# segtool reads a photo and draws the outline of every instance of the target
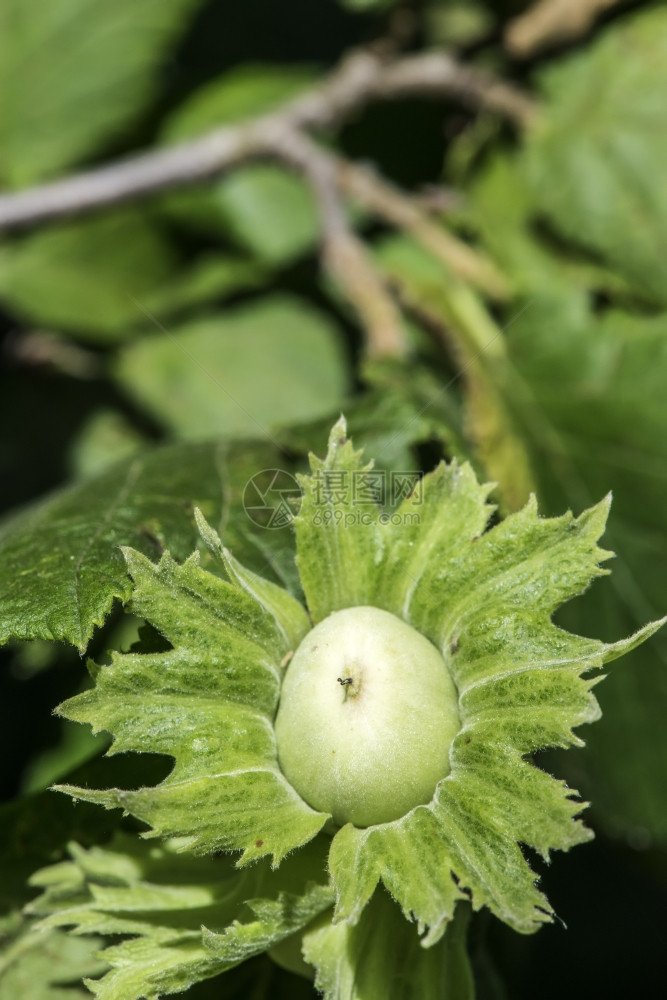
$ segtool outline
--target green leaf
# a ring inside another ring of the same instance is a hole
[[[150,620],[173,646],[166,653],[114,655],[110,666],[98,673],[96,687],[67,701],[60,709],[66,717],[113,733],[111,754],[140,749],[174,756],[175,768],[160,786],[133,791],[62,788],[85,800],[125,809],[153,826],[153,835],[185,837],[184,845],[200,853],[218,850],[244,850],[240,865],[272,853],[276,865],[293,848],[312,839],[327,818],[309,808],[285,780],[279,768],[272,722],[280,691],[281,662],[293,647],[282,626],[259,596],[200,569],[197,553],[180,567],[166,552],[157,567],[135,551],[124,550],[135,586],[131,607],[134,613]]]
[[[0,993],[7,998],[20,998],[24,1000],[81,1000],[83,994],[77,986],[69,987],[84,977],[100,975],[106,964],[98,958],[100,940],[95,938],[79,939],[60,931],[36,931],[28,925],[20,935],[15,938],[4,952],[0,952]]]
[[[0,174],[5,187],[26,184],[54,174],[96,151],[100,144],[121,135],[139,115],[153,95],[158,70],[189,14],[197,7],[197,0],[121,0],[113,5],[97,0],[6,0],[0,13]]]
[[[187,140],[215,127],[237,124],[262,114],[269,113],[296,96],[315,81],[317,74],[315,68],[310,66],[258,64],[247,63],[229,71],[201,87],[191,95],[170,114],[163,127],[162,139],[169,143]]]
[[[79,338],[104,343],[126,339],[137,326],[145,326],[149,322],[142,308],[164,320],[189,307],[211,301],[231,292],[257,284],[262,276],[257,266],[245,260],[219,254],[206,254],[183,268],[167,238],[145,212],[124,210],[56,226],[15,240],[0,247],[0,296],[8,308],[23,320],[76,334]]]
[[[661,5],[616,22],[591,46],[549,68],[541,77],[546,106],[538,126],[528,134],[527,167],[534,206],[558,233],[608,262],[630,281],[641,296],[662,304],[667,302],[662,264],[667,236],[667,189],[656,181],[656,165],[665,160],[667,112],[661,95],[667,82],[667,13]]]
[[[39,928],[73,927],[76,934],[121,935],[126,939],[107,948],[101,955],[111,970],[100,979],[86,981],[89,989],[102,1000],[149,1000],[186,989],[194,983],[222,973],[300,928],[331,905],[332,896],[323,871],[322,845],[318,842],[288,861],[280,875],[273,873],[265,862],[239,873],[228,858],[195,858],[181,855],[182,845],[172,840],[158,846],[120,835],[110,847],[84,850],[74,843],[70,848],[71,860],[42,870],[31,881],[45,891],[30,908],[41,919]]]
[[[276,895],[273,899],[247,899],[246,906],[255,919],[243,923],[235,922],[221,933],[205,928],[203,935],[204,944],[215,957],[227,963],[243,961],[268,950],[301,930],[322,914],[326,914],[323,919],[329,920],[334,895],[330,884],[322,884],[325,877],[326,838],[319,838],[282,867],[278,877],[272,874],[266,883]],[[309,872],[311,877],[301,895],[294,891],[298,884],[294,877],[294,868],[302,882]]]
[[[201,438],[223,430],[227,435],[267,436],[274,426],[325,415],[340,406],[346,387],[347,376],[334,325],[325,316],[300,301],[278,296],[176,327],[166,336],[151,336],[134,342],[121,353],[116,374],[124,389],[157,418],[184,438]],[[249,354],[253,359],[252,367],[247,366]]]
[[[416,366],[410,369],[408,379],[403,365],[388,364],[371,368],[366,375],[372,388],[345,404],[349,425],[356,441],[364,443],[369,453],[378,455],[378,467],[387,472],[413,469],[416,459],[414,444],[443,442],[450,454],[465,454],[457,426],[457,414],[452,403],[442,392],[442,387],[426,369]],[[224,521],[223,531],[226,545],[262,576],[268,575],[297,596],[302,597],[302,590],[295,564],[294,534],[289,523],[280,528],[257,531],[243,508],[246,486],[260,470],[277,468],[292,473],[304,467],[302,461],[314,441],[327,443],[333,416],[327,416],[313,422],[279,429],[275,439],[285,451],[281,453],[267,444],[231,443],[226,447],[226,499],[229,515]]]
[[[396,4],[399,0],[339,0],[343,6],[350,8],[356,11],[363,11],[387,8]]]
[[[604,489],[614,490],[608,536],[620,557],[609,586],[594,591],[560,617],[571,628],[585,630],[594,621],[596,633],[610,639],[665,611],[667,602],[664,568],[667,554],[664,537],[664,515],[666,507],[667,419],[663,402],[667,377],[667,316],[641,317],[614,310],[596,316],[583,298],[542,295],[512,329],[509,343],[513,361],[524,384],[524,424],[533,454],[542,496],[552,511],[568,504],[581,506]],[[597,822],[612,834],[630,836],[639,828],[661,844],[667,843],[663,775],[667,766],[667,745],[664,722],[667,700],[665,664],[667,657],[664,638],[660,637],[633,655],[626,669],[614,671],[599,691],[604,718],[591,734],[585,754],[562,763],[594,801]]]
[[[129,459],[146,447],[146,440],[135,428],[128,418],[118,410],[107,408],[94,411],[70,445],[70,464],[77,478],[84,478],[100,473],[121,462]]]
[[[103,842],[114,830],[108,818],[87,804],[77,808],[71,801],[49,793],[28,796],[0,806],[0,995],[11,1000],[18,998],[29,1000],[80,1000],[81,992],[67,988],[83,976],[99,974],[105,966],[95,955],[99,945],[98,939],[77,941],[56,930],[36,932],[22,911],[34,894],[27,881],[35,869],[62,857],[67,843],[73,836],[87,843],[97,840]]]
[[[105,750],[108,742],[104,737],[91,735],[90,731],[63,721],[60,737],[55,745],[32,757],[22,776],[21,791],[23,795],[45,790],[54,782],[63,779],[69,772],[90,760]]]
[[[307,613],[301,604],[286,591],[246,568],[223,547],[219,537],[206,521],[200,510],[195,508],[195,519],[202,538],[209,549],[221,562],[229,579],[263,607],[266,612],[274,618],[288,647],[293,651],[310,629],[310,621]]]
[[[398,909],[385,892],[379,891],[373,898],[356,925],[323,923],[304,933],[304,957],[317,968],[315,984],[326,1000],[363,1000],[380,996],[385,1000],[474,1000],[473,980],[466,953],[465,936],[468,915],[461,907],[446,936],[430,949],[421,948],[418,934],[403,919]]]
[[[320,225],[312,193],[302,178],[279,167],[266,164],[249,165],[231,174],[220,183],[214,195],[214,203],[229,233],[245,248],[266,264],[283,265],[302,254],[315,245],[320,231]]]
[[[65,640],[84,650],[95,626],[103,622],[115,599],[127,600],[132,588],[118,545],[130,544],[147,553],[159,552],[167,536],[175,553],[183,559],[195,546],[197,536],[190,510],[194,501],[213,519],[220,515],[223,488],[219,466],[222,455],[220,444],[169,446],[126,461],[95,478],[73,486],[4,522],[0,535],[0,645],[12,638],[43,638]]]
[[[305,495],[295,522],[297,536],[299,573],[311,616],[316,623],[335,610],[356,605],[377,605],[410,621],[410,602],[422,576],[429,572],[428,559],[438,568],[442,551],[460,542],[463,546],[482,532],[493,509],[485,503],[490,488],[479,487],[470,466],[440,466],[429,482],[429,492],[424,494],[417,476],[415,492],[395,512],[396,524],[386,523],[380,528],[379,512],[370,504],[355,502],[353,490],[373,481],[373,463],[364,463],[347,438],[346,422],[341,419],[331,431],[327,456],[324,462],[311,455],[311,477],[300,477]],[[455,496],[458,510],[451,511],[446,522],[442,516],[443,505],[451,502]],[[326,576],[322,572],[323,553],[326,564],[336,570]]]

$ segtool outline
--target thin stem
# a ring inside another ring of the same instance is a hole
[[[492,262],[434,221],[418,202],[373,171],[340,158],[336,162],[336,171],[339,185],[348,195],[380,218],[404,230],[456,275],[496,299],[506,299],[509,293],[508,283]]]
[[[403,355],[407,349],[401,316],[386,285],[364,244],[349,225],[339,193],[336,172],[336,160],[321,149],[305,135],[297,132],[290,134],[282,130],[274,134],[272,152],[276,157],[300,172],[311,186],[320,212],[322,238],[322,261],[325,269],[340,288],[359,316],[366,339],[366,352],[369,357],[382,357]]]

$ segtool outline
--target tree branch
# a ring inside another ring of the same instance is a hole
[[[509,295],[508,283],[492,262],[434,221],[416,200],[369,169],[341,158],[336,158],[335,164],[338,183],[349,196],[377,216],[408,233],[456,275],[483,291],[492,298],[503,299]]]
[[[336,159],[324,151],[305,135],[298,132],[290,133],[284,130],[275,136],[272,152],[277,159],[299,171],[310,185],[320,212],[322,238],[322,264],[358,314],[366,340],[366,353],[368,357],[399,356],[406,352],[406,341],[400,312],[363,242],[349,226],[344,207],[340,199]]]
[[[446,53],[434,52],[389,62],[366,50],[352,55],[321,85],[285,104],[281,109],[238,126],[216,129],[194,140],[136,155],[68,178],[0,196],[0,228],[16,228],[86,212],[158,192],[199,182],[245,161],[270,155],[277,135],[293,135],[295,131],[331,129],[361,110],[367,103],[413,95],[435,98],[452,97],[471,107],[487,109],[504,116],[521,128],[529,126],[535,115],[535,105],[529,97],[517,89],[479,69],[462,64]]]

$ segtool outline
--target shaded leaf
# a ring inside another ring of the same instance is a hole
[[[78,939],[58,930],[36,931],[29,924],[11,943],[5,950],[0,951],[0,995],[28,1000],[83,1000],[84,991],[75,985],[82,977],[99,975],[105,968],[105,963],[98,958],[100,942],[97,938]]]
[[[398,908],[391,901],[386,892],[377,892],[356,925],[323,923],[304,933],[304,956],[317,970],[315,984],[326,1000],[365,1000],[376,997],[388,1000],[474,1000],[474,987],[466,951],[465,934],[468,914],[460,907],[444,938],[432,948],[422,949],[417,933],[403,919]]]
[[[608,640],[667,610],[666,560],[664,517],[667,501],[667,415],[664,404],[667,381],[667,318],[643,318],[612,309],[602,316],[593,316],[584,298],[545,296],[512,328],[509,340],[513,361],[524,383],[524,418],[527,438],[533,451],[542,495],[552,510],[567,504],[582,506],[605,489],[612,489],[614,497],[607,535],[620,556],[609,586],[595,590],[560,615],[570,628],[592,628]],[[599,691],[604,718],[591,734],[585,755],[562,763],[594,801],[598,821],[611,832],[629,835],[638,828],[660,843],[667,843],[667,832],[663,775],[667,764],[664,718],[667,702],[665,638],[660,637],[636,653],[625,669],[614,671]]]
[[[145,326],[150,323],[141,307],[165,320],[189,307],[211,301],[225,294],[257,284],[263,278],[257,266],[242,259],[215,253],[202,256],[184,267],[166,236],[144,212],[123,209],[102,216],[58,225],[0,246],[0,297],[11,311],[25,321],[73,333],[82,339],[104,343],[126,339],[137,326]]]
[[[228,858],[195,858],[182,855],[176,840],[157,847],[122,835],[108,848],[83,849],[74,843],[70,848],[71,860],[41,870],[31,881],[44,891],[30,909],[41,918],[39,928],[74,927],[74,934],[120,936],[126,939],[107,948],[101,955],[111,970],[100,979],[86,981],[91,991],[103,1000],[150,1000],[184,990],[193,984],[225,972],[308,922],[331,905],[331,891],[327,888],[320,845],[315,844],[286,863],[284,877],[272,873],[265,863],[239,873]]]

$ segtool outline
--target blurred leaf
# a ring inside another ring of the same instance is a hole
[[[265,861],[239,872],[230,856],[194,857],[183,852],[183,842],[168,840],[159,845],[119,835],[108,848],[83,849],[74,843],[68,848],[72,859],[38,871],[30,881],[45,891],[29,908],[42,918],[40,928],[74,926],[78,933],[123,936],[103,953],[111,969],[99,980],[86,984],[102,1000],[134,1000],[145,996],[153,1000],[161,996],[186,990],[191,984],[223,973],[285,937],[331,905],[333,894],[325,883],[327,878],[320,842],[309,845],[285,861],[279,872],[273,872]]]
[[[517,289],[528,294],[534,290],[549,289],[554,293],[560,288],[565,293],[572,283],[572,277],[555,254],[550,252],[537,237],[533,227],[531,198],[524,174],[525,168],[522,159],[496,154],[474,180],[470,194],[469,208],[464,218],[476,226],[489,249],[502,264],[504,269],[511,277]]]
[[[384,889],[379,889],[365,908],[358,923],[352,926],[343,921],[336,924],[324,920],[304,933],[304,953],[306,960],[317,967],[316,986],[323,994],[325,1000],[357,1000],[376,997],[386,1000],[474,1000],[474,987],[466,950],[466,932],[468,913],[463,905],[459,906],[443,937],[432,947],[423,947],[415,928],[405,920],[398,906]]]
[[[545,105],[541,121],[528,135],[527,164],[533,204],[556,232],[615,266],[643,296],[662,304],[667,303],[667,287],[664,280],[664,261],[667,248],[667,189],[658,167],[667,157],[667,104],[663,98],[667,83],[667,10],[661,5],[615,23],[591,46],[549,68],[542,77]]]
[[[27,921],[17,936],[11,939],[0,952],[0,996],[23,1000],[85,1000],[86,994],[82,986],[73,985],[84,977],[100,975],[106,968],[106,963],[97,957],[101,941],[97,938],[78,938],[59,930],[36,931]]]
[[[256,265],[239,258],[209,253],[181,270],[176,251],[146,213],[134,210],[122,210],[97,217],[55,226],[0,246],[0,296],[8,307],[25,321],[76,333],[80,337],[101,343],[123,339],[137,326],[148,322],[137,303],[164,319],[181,310],[258,283],[262,278]]]
[[[159,420],[185,439],[199,438],[222,432],[228,435],[269,436],[268,428],[294,421],[314,418],[339,408],[346,388],[347,376],[334,325],[325,315],[294,299],[274,297],[173,329],[168,336],[148,336],[123,349],[116,372],[122,387]]]
[[[146,441],[119,411],[105,409],[93,413],[71,445],[70,458],[73,473],[76,478],[85,477],[99,473],[120,461],[134,455],[146,445]]]
[[[22,642],[12,640],[11,645],[13,655],[9,670],[12,675],[22,680],[26,680],[49,669],[58,662],[62,649],[47,640],[36,639]]]
[[[307,66],[287,66],[263,64],[246,64],[230,71],[203,86],[181,104],[167,119],[161,137],[168,142],[177,142],[190,138],[215,127],[237,124],[251,117],[271,111],[296,95],[316,80],[316,68]]]
[[[318,218],[314,201],[309,188],[300,177],[281,168],[267,164],[255,164],[234,172],[220,182],[212,198],[229,232],[245,247],[266,263],[281,264],[288,262],[315,245],[319,230]]]
[[[380,9],[380,10],[397,4],[400,0],[338,0],[342,5],[351,9],[361,11]]]
[[[179,30],[183,28],[199,0],[117,0],[112,5],[104,0],[4,0],[0,8],[0,179],[7,186],[27,184],[56,173],[95,151],[100,144],[120,134],[140,113],[154,94],[157,72]]]
[[[414,243],[401,237],[392,237],[381,241],[378,256],[380,264],[398,290],[402,300],[418,320],[433,328],[442,345],[449,348],[456,363],[456,375],[445,384],[447,389],[460,378],[465,390],[464,401],[468,434],[478,461],[482,463],[487,475],[497,481],[504,503],[512,510],[522,506],[531,491],[532,476],[523,441],[517,430],[509,392],[507,363],[502,329],[498,327],[474,293],[462,282],[447,273],[437,261]]]
[[[29,794],[45,790],[52,784],[64,778],[69,772],[85,763],[108,747],[108,738],[102,734],[93,735],[87,728],[70,724],[62,719],[61,735],[58,743],[32,759],[24,772],[21,790],[22,794]]]
[[[648,319],[612,310],[598,318],[591,313],[585,296],[544,295],[507,331],[511,356],[522,381],[516,385],[525,435],[530,444],[540,489],[551,513],[570,506],[577,512],[612,489],[613,501],[605,544],[616,551],[618,559],[611,578],[614,587],[595,588],[563,611],[561,621],[579,633],[594,630],[609,640],[667,611],[667,545],[664,532],[667,491],[667,314]],[[660,634],[622,666],[614,667],[598,692],[603,712],[602,721],[587,738],[587,749],[574,760],[565,755],[562,765],[594,803],[598,820],[609,832],[631,836],[636,829],[667,846],[667,794],[663,777],[667,771],[667,644]]]
[[[232,237],[266,263],[282,265],[314,245],[318,232],[318,219],[310,190],[300,177],[270,164],[257,164],[242,167],[202,189],[169,195],[164,202],[168,212],[184,223],[214,234]],[[315,68],[304,66],[246,65],[231,71],[203,87],[181,105],[168,119],[162,137],[168,142],[186,139],[217,127],[236,124],[252,117],[270,112],[312,84],[316,78]]]
[[[209,251],[195,259],[190,266],[177,273],[169,283],[143,297],[141,305],[151,312],[163,317],[174,315],[193,307],[262,285],[267,278],[263,270],[256,262],[246,258]]]
[[[34,893],[27,887],[27,880],[36,868],[61,858],[69,838],[75,837],[85,843],[104,839],[105,827],[111,831],[116,824],[114,818],[87,804],[77,806],[64,796],[48,791],[13,802],[0,805],[0,935],[19,930],[20,922],[9,915],[13,912],[17,914]]]
[[[118,545],[129,544],[152,556],[161,550],[165,538],[182,559],[195,549],[198,536],[189,510],[195,502],[213,519],[219,516],[223,488],[219,466],[219,446],[210,444],[166,447],[126,461],[95,478],[73,486],[4,521],[0,533],[0,645],[12,637],[63,639],[84,650],[95,626],[103,622],[115,598],[127,599],[132,589]]]
[[[463,46],[480,42],[492,32],[495,18],[492,10],[478,0],[435,0],[426,6],[426,21],[429,43],[437,45]]]
[[[552,239],[536,225],[530,193],[526,180],[525,161],[519,156],[502,155],[493,155],[473,182],[466,208],[461,214],[461,222],[474,228],[497,260],[502,260],[503,266],[524,304],[530,301],[534,293],[558,296],[563,309],[568,298],[574,311],[580,308],[582,293],[598,293],[617,302],[636,306],[636,296],[627,280],[610,266],[591,260],[575,248]]]
[[[365,373],[369,384],[366,393],[345,403],[344,408],[350,434],[367,455],[376,455],[375,468],[410,471],[420,464],[413,447],[420,444],[440,444],[447,454],[468,457],[457,430],[457,416],[453,401],[442,392],[442,387],[427,368],[390,362]],[[279,438],[288,448],[306,452],[327,441],[332,422],[339,414],[333,413],[317,421],[280,430]]]
[[[130,296],[140,298],[168,280],[175,265],[174,255],[168,244],[142,213],[129,209],[93,218],[47,228],[0,247],[0,293],[6,306],[27,322],[68,330],[96,339],[104,339],[115,334],[125,326],[134,325],[141,316]]]
[[[85,993],[74,985],[83,975],[99,975],[106,966],[95,956],[100,944],[99,938],[76,939],[58,930],[35,932],[30,922],[22,913],[23,908],[36,893],[27,883],[36,868],[58,861],[63,857],[67,842],[74,838],[86,844],[105,841],[117,826],[116,819],[87,804],[75,805],[64,796],[45,792],[0,806],[0,996],[13,1000],[83,1000]],[[80,776],[90,777],[90,768]],[[63,984],[72,988],[61,988],[56,984]]]

